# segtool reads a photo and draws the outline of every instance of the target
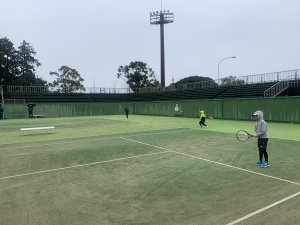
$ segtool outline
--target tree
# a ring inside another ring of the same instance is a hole
[[[33,47],[29,43],[24,40],[18,48],[18,54],[17,58],[19,65],[19,72],[17,82],[20,85],[41,85],[41,79],[37,80],[35,72],[35,67],[41,66],[41,63],[35,58],[36,52]],[[46,84],[46,82],[42,82],[42,84]]]
[[[208,77],[203,77],[199,76],[195,75],[197,76],[190,76],[182,79],[175,83],[178,84],[184,84],[196,82],[203,82],[210,81],[214,81],[214,80]]]
[[[17,52],[15,48],[14,49],[14,45],[8,38],[4,37],[5,38],[0,38],[0,84],[2,85],[6,85],[14,83],[18,69],[17,56]]]
[[[36,53],[34,49],[30,44],[25,41],[23,41],[16,51],[15,47],[14,49],[14,45],[8,38],[0,38],[0,84],[5,85],[22,85],[27,86],[31,85],[38,86],[47,86],[47,81],[37,77],[35,73],[35,68],[41,65],[35,57]]]
[[[188,86],[185,88],[201,88],[209,86],[209,87],[217,85],[213,79],[208,77],[204,77],[195,75],[196,76],[192,76],[186,77],[180,80],[175,83],[172,84],[168,87],[173,88],[178,88],[181,84],[181,86],[183,85]]]
[[[241,85],[245,84],[245,81],[241,79],[239,79],[235,76],[230,76],[228,77],[222,78],[221,81],[221,86],[236,85]]]
[[[85,89],[82,83],[84,80],[76,69],[73,69],[67,66],[63,66],[58,69],[58,72],[50,72],[51,77],[52,76],[56,76],[56,80],[55,80],[51,83],[49,83],[49,86],[56,90],[57,92],[64,93],[73,93],[77,91],[85,91]]]
[[[134,61],[136,62],[132,62],[128,65],[118,67],[118,71],[117,75],[118,79],[123,76],[127,79],[126,83],[128,84],[131,89],[135,92],[140,88],[147,87],[156,87],[160,86],[160,85],[159,81],[157,81],[153,70],[147,66],[147,64],[143,62],[139,61]]]

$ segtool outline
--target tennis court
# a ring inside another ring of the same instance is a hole
[[[299,224],[300,198],[300,124],[269,123],[269,132],[270,140],[268,148],[271,168],[261,168],[254,165],[258,156],[255,138],[242,143],[236,140],[235,132],[241,128],[252,132],[254,123],[250,121],[208,120],[208,128],[199,128],[197,119],[187,118],[132,115],[128,120],[123,116],[82,117],[26,119],[1,121],[0,141],[0,221],[0,225],[23,224],[73,224],[164,224],[168,225],[181,224],[189,225],[194,224],[212,225],[223,224],[265,224]],[[25,136],[21,134],[20,127],[55,126],[55,133],[32,132]]]

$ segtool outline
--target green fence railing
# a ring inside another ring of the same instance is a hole
[[[207,117],[221,119],[244,120],[251,119],[251,114],[257,110],[263,110],[266,120],[272,121],[300,123],[300,96],[295,96],[293,97],[260,98],[242,99],[219,99],[209,100],[205,99],[201,100],[184,100],[162,101],[119,103],[99,103],[95,102],[85,103],[38,103],[34,110],[33,114],[41,114],[47,117],[59,117],[82,116],[109,115],[117,115],[122,114],[125,106],[129,108],[130,114],[147,115],[176,116],[192,117],[195,118],[199,116],[199,110],[204,109]],[[28,113],[26,104],[5,104],[5,116],[7,119],[20,118],[24,118],[28,117]],[[178,107],[177,111],[175,111],[176,103]]]

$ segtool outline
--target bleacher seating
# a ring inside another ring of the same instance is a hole
[[[267,82],[269,83],[250,84],[235,86],[230,86],[230,88],[227,88],[224,92],[217,96],[217,98],[244,98],[259,97],[263,97],[264,95],[264,91],[276,83],[274,82]]]
[[[300,79],[296,79],[294,80],[290,80],[289,85],[289,87],[278,95],[279,96],[300,96]]]
[[[227,86],[199,88],[182,90],[164,91],[160,92],[146,93],[108,94],[78,93],[52,93],[48,92],[38,93],[23,93],[17,92],[11,93],[7,93],[7,97],[13,99],[25,99],[25,103],[34,102],[56,102],[60,103],[67,102],[123,102],[146,101],[158,101],[173,100],[196,99],[211,99],[234,98],[239,98],[264,97],[264,91],[276,83],[274,82],[270,82],[268,83],[248,84],[244,85],[234,86]]]

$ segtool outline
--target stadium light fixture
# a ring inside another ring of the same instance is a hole
[[[169,10],[161,10],[160,12],[156,11],[156,13],[150,14],[150,24],[155,25],[160,25],[160,39],[161,63],[161,87],[165,87],[165,63],[164,44],[164,24],[173,23],[174,21],[174,13],[170,13]]]

